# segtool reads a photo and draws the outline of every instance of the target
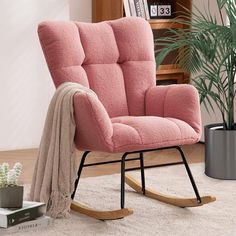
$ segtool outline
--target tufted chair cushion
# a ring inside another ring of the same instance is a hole
[[[46,59],[53,79],[56,86],[66,81],[77,82],[94,90],[111,118],[116,116],[133,115],[145,115],[145,104],[144,99],[146,90],[155,84],[155,61],[153,49],[153,39],[152,32],[148,23],[142,19],[136,18],[124,18],[114,21],[97,23],[93,24],[89,23],[67,22],[47,22],[41,23],[38,30],[42,45],[44,49]]]
[[[198,94],[195,88],[189,85],[155,86],[155,64],[153,38],[150,26],[144,19],[132,17],[98,23],[58,22],[49,21],[40,24],[38,30],[40,40],[50,72],[56,87],[65,82],[76,82],[90,88],[96,92],[98,99],[84,93],[74,95],[74,108],[76,127],[75,143],[78,149],[82,150],[116,152],[123,152],[164,147],[177,145],[192,144],[199,140],[201,133],[201,121]]]

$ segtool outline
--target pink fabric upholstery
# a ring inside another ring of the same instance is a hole
[[[114,148],[115,152],[124,150],[126,148],[133,150],[140,150],[140,146],[143,149],[151,149],[169,146],[189,144],[195,143],[198,139],[198,135],[192,127],[185,122],[181,120],[173,118],[165,118],[154,116],[124,116],[122,117],[112,118],[113,128],[113,136]]]
[[[75,121],[77,125],[76,136],[75,138],[77,147],[83,150],[96,150],[113,151],[113,141],[112,143],[113,129],[112,124],[107,112],[102,104],[99,100],[92,97],[88,95],[82,94],[76,94],[74,98],[75,116]]]
[[[67,81],[77,82],[97,92],[98,100],[86,94],[77,94],[74,98],[75,121],[77,126],[75,142],[78,149],[117,152],[139,150],[167,146],[189,144],[197,142],[200,136],[201,128],[198,95],[195,89],[191,86],[186,85],[176,86],[155,87],[155,64],[153,38],[150,26],[144,19],[131,17],[117,20],[92,24],[75,22],[44,22],[39,25],[38,33],[48,66],[56,87]]]
[[[95,91],[106,109],[110,117],[126,115],[145,115],[144,95],[147,88],[154,86],[155,80],[155,61],[153,49],[154,48],[151,28],[147,22],[139,18],[124,18],[116,21],[98,23],[94,24],[89,23],[69,22],[44,22],[39,25],[38,31],[42,47],[55,85],[57,86],[66,81],[77,82],[89,87]],[[134,71],[138,70],[136,74],[133,76]],[[143,78],[144,73],[148,74]],[[137,107],[137,99],[139,101]]]
[[[178,119],[184,121],[192,127],[198,135],[199,139],[201,135],[201,116],[199,98],[197,90],[193,86],[189,85],[171,85],[169,86],[163,86],[153,87],[148,90],[146,94],[146,115],[166,117],[170,117]]]
[[[85,58],[83,64],[116,64],[119,58],[119,51],[117,45],[115,36],[113,32],[113,30],[109,23],[105,23],[103,22],[101,23],[94,24],[86,23],[76,23],[76,24],[78,28],[79,34],[85,55]]]
[[[89,79],[90,88],[95,91],[101,101],[109,113],[110,117],[113,117],[121,115],[129,115],[125,89],[125,85],[121,68],[118,64],[114,63],[115,64],[97,64],[85,65],[84,68]]]

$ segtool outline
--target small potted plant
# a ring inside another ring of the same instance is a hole
[[[182,29],[170,29],[173,36],[158,39],[156,43],[164,48],[156,56],[157,66],[161,64],[163,60],[171,51],[180,49],[183,53],[177,58],[176,63],[181,67],[192,74],[192,81],[200,95],[200,102],[204,104],[208,112],[218,109],[221,113],[222,123],[218,124],[213,124],[205,126],[205,172],[208,176],[221,179],[236,179],[236,129],[234,112],[236,93],[236,5],[234,0],[214,0],[218,10],[218,16],[208,9],[203,12],[196,8],[191,18],[191,13],[187,14],[183,13],[181,18],[176,19],[173,21],[187,25]],[[228,19],[228,23],[225,23],[226,20],[225,13]]]
[[[8,163],[3,163],[0,167],[0,207],[3,208],[21,208],[23,203],[23,186],[18,186],[18,180],[21,174],[22,170],[22,164],[18,162],[17,164],[16,162],[14,166],[11,170]]]

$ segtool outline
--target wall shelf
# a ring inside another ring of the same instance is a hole
[[[169,19],[161,20],[163,19],[160,19],[156,20],[150,20],[148,21],[150,25],[153,30],[159,29],[178,28],[184,28],[184,25],[180,23],[176,23],[172,21],[174,20]]]

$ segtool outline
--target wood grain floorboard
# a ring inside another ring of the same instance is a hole
[[[23,173],[21,178],[21,182],[25,184],[29,184],[32,178],[33,172],[38,150],[36,149],[28,149],[26,150],[4,151],[0,151],[0,164],[4,162],[8,162],[12,166],[16,162],[21,162],[23,165]],[[145,153],[144,158],[145,165],[162,164],[166,163],[179,161],[181,160],[178,152],[175,150],[169,149],[171,150],[164,150],[147,153]],[[120,163],[113,163],[113,164],[97,166],[84,168],[82,173],[82,177],[88,177],[102,175],[108,175],[120,172]],[[184,146],[183,149],[186,155],[187,159],[189,163],[196,163],[203,162],[204,158],[204,144],[199,143],[194,145]],[[86,163],[90,163],[94,162],[105,161],[120,159],[122,154],[120,153],[116,154],[112,154],[99,152],[92,152],[88,157]],[[78,166],[83,152],[77,150],[76,161]],[[139,165],[139,161],[134,161],[132,162],[128,162],[126,166],[129,167],[133,167]],[[134,154],[130,156],[137,156],[137,154]]]

